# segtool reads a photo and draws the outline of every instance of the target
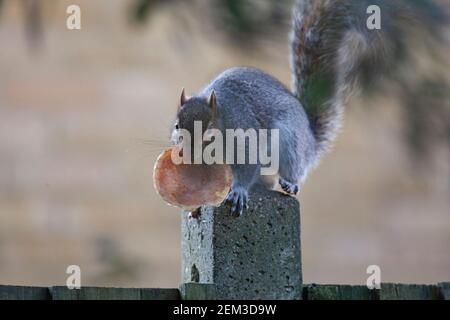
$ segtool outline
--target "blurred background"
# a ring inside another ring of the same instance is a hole
[[[83,286],[176,287],[180,280],[180,213],[163,202],[153,189],[152,172],[155,159],[166,145],[182,86],[190,93],[199,89],[224,69],[234,66],[253,66],[263,69],[290,86],[288,37],[291,1],[216,0],[212,1],[112,0],[0,0],[0,283],[23,285],[65,285],[67,265],[75,264],[81,266]],[[300,195],[301,207],[304,282],[365,284],[367,266],[374,264],[381,266],[383,282],[428,283],[450,280],[450,109],[445,84],[450,74],[450,68],[447,64],[438,75],[417,80],[417,88],[408,95],[385,94],[381,97],[355,98],[346,113],[345,125],[332,151],[305,183]],[[81,6],[82,30],[68,30],[66,9],[71,3]]]

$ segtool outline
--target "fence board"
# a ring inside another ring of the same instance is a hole
[[[85,287],[79,290],[71,290],[63,286],[55,286],[50,288],[40,287],[18,286],[0,285],[0,300],[118,300],[213,300],[217,298],[215,284],[183,283],[178,289],[134,288],[113,288]],[[450,300],[450,282],[443,282],[436,285],[427,285],[382,283],[381,290],[370,290],[365,286],[341,285],[308,285],[303,287],[303,299],[308,300],[419,300]]]
[[[141,299],[142,300],[179,300],[181,299],[180,295],[180,291],[177,289],[140,289]]]
[[[438,284],[441,299],[448,300],[450,300],[450,282],[442,282]]]
[[[51,298],[49,289],[45,287],[40,287],[18,286],[0,285],[0,300],[50,300]]]
[[[382,283],[381,286],[381,294],[380,296],[381,300],[437,300],[441,299],[439,287],[436,285],[428,285],[406,284]]]
[[[51,287],[51,292],[53,300],[180,300],[179,290],[175,289],[128,288],[111,288],[89,287],[84,287],[78,290],[78,289],[71,290],[66,287],[60,286]]]
[[[305,286],[303,292],[303,299],[306,300],[377,300],[379,296],[379,292],[376,290],[369,290],[366,286],[350,285],[320,285],[310,284],[312,285]]]
[[[192,283],[181,283],[180,288],[181,300],[214,300],[216,297],[216,288],[214,284],[204,284],[196,283],[190,282]]]

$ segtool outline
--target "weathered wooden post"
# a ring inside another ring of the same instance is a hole
[[[217,208],[205,207],[201,209],[201,215],[199,219],[189,219],[188,214],[184,211],[182,221],[182,282],[215,283],[215,298],[220,299],[301,299],[302,293],[302,282],[299,203],[295,198],[276,192],[262,189],[255,189],[250,195],[249,209],[239,218],[233,218],[229,213],[229,209],[225,206]]]

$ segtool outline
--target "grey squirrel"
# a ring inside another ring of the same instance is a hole
[[[293,13],[293,28],[291,36],[291,61],[293,77],[293,92],[273,77],[255,68],[236,67],[226,70],[198,93],[188,98],[183,91],[172,135],[176,136],[177,130],[185,129],[193,133],[194,121],[202,121],[203,129],[216,128],[223,132],[227,129],[279,129],[279,162],[278,183],[287,194],[297,194],[300,182],[304,180],[309,170],[316,165],[321,155],[328,150],[341,123],[342,112],[355,84],[374,84],[376,80],[394,74],[401,63],[405,63],[407,54],[407,36],[413,34],[418,29],[432,31],[435,12],[440,9],[430,0],[300,0],[295,3]],[[232,164],[233,182],[226,200],[231,204],[231,213],[236,216],[241,215],[247,206],[249,189],[260,179],[261,164]],[[370,30],[367,26],[367,7],[377,5],[381,10],[381,29]]]

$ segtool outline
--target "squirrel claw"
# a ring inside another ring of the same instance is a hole
[[[287,193],[292,195],[296,195],[298,193],[299,189],[298,185],[296,184],[291,183],[281,178],[279,179],[279,183],[282,189]]]
[[[238,217],[242,215],[244,210],[248,208],[248,194],[246,190],[242,188],[232,188],[229,193],[226,199],[226,203],[227,201],[231,206],[230,212],[233,217]]]

